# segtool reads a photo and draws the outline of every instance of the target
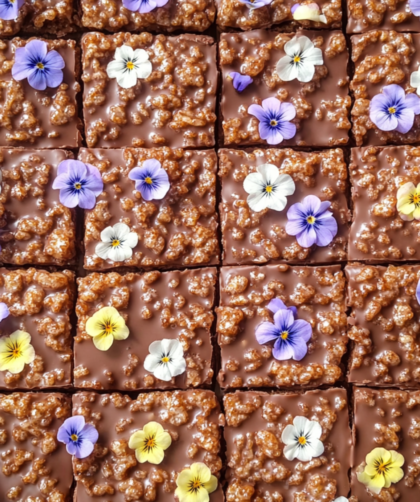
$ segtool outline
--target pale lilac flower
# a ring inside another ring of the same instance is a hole
[[[373,97],[370,103],[370,118],[375,125],[382,131],[391,131],[395,130],[404,134],[412,129],[414,121],[414,116],[420,114],[420,98],[415,94],[405,94],[403,87],[393,84],[383,87],[382,94],[378,94]]]
[[[9,316],[10,314],[8,307],[4,302],[0,302],[0,322]]]
[[[88,457],[93,451],[95,443],[98,441],[99,436],[98,432],[94,426],[90,424],[86,424],[83,416],[74,416],[67,419],[59,429],[57,435],[57,440],[67,445],[66,446],[67,452],[79,459]]]
[[[129,178],[135,181],[135,187],[141,194],[144,200],[149,201],[163,199],[170,187],[169,177],[166,171],[161,167],[161,163],[155,159],[149,159],[144,161],[142,167],[137,167],[132,169],[129,174]]]
[[[0,19],[5,20],[13,20],[18,17],[20,8],[22,7],[26,0],[0,0]]]
[[[290,122],[296,115],[296,110],[293,104],[280,102],[277,98],[272,97],[262,101],[262,106],[254,104],[248,108],[248,113],[255,116],[259,121],[259,132],[261,139],[266,140],[268,144],[276,145],[280,143],[285,139],[290,139],[294,137],[296,133],[296,125]]]
[[[265,6],[271,4],[273,0],[239,0],[240,2],[244,4],[250,9],[257,9]]]
[[[168,0],[123,0],[123,6],[132,12],[147,13],[152,11],[156,8],[165,6],[168,2]]]
[[[18,81],[27,79],[30,86],[39,91],[44,90],[48,87],[54,88],[59,86],[63,80],[63,70],[65,63],[61,55],[55,50],[48,51],[48,47],[46,42],[38,40],[31,40],[25,47],[17,48],[15,54],[15,61],[12,70],[12,75],[14,79]]]
[[[231,77],[234,89],[238,91],[239,92],[241,92],[253,82],[253,80],[250,76],[246,75],[241,75],[240,73],[236,72],[232,72],[228,75]]]
[[[420,16],[420,0],[409,0],[409,6],[412,13],[416,16]]]
[[[304,198],[302,203],[296,203],[291,206],[287,213],[288,221],[286,225],[286,232],[290,235],[295,236],[300,246],[308,248],[315,244],[322,247],[329,245],[337,233],[338,227],[332,212],[327,211],[331,204],[329,201],[323,202],[316,196],[311,195]]]
[[[78,206],[84,209],[93,209],[96,204],[96,197],[100,195],[103,190],[103,183],[101,175],[98,169],[90,164],[86,164],[77,160],[70,159],[61,162],[58,167],[58,174],[53,183],[53,189],[60,189],[60,201],[65,207],[72,208]]]
[[[306,320],[295,320],[293,310],[280,308],[274,315],[274,323],[270,322],[264,322],[259,325],[256,330],[256,336],[258,343],[263,344],[274,341],[273,355],[276,359],[281,360],[293,359],[299,361],[307,354],[307,342],[311,339],[312,333],[311,325]]]

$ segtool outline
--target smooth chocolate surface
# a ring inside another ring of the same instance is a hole
[[[219,426],[222,422],[219,416],[220,408],[214,392],[209,391],[183,391],[140,394],[135,400],[117,393],[101,395],[85,392],[79,393],[73,396],[73,415],[84,415],[86,421],[94,425],[100,435],[93,453],[87,458],[80,460],[74,459],[73,467],[77,483],[75,494],[75,502],[87,502],[96,501],[98,497],[114,502],[127,502],[127,499],[138,500],[150,500],[158,502],[173,502],[176,485],[176,479],[180,471],[196,462],[203,462],[210,468],[213,475],[219,477],[223,465],[219,455],[221,434]],[[135,457],[135,451],[128,447],[129,437],[152,421],[159,422],[172,438],[172,443],[166,451],[163,461],[157,465],[147,463],[139,464]],[[224,498],[221,484],[211,495],[210,502],[223,502]]]
[[[17,330],[26,331],[31,337],[31,344],[35,351],[35,359],[30,365],[26,364],[22,372],[15,374],[5,371],[0,371],[0,389],[32,389],[58,387],[67,387],[71,385],[72,349],[71,324],[70,316],[73,309],[75,292],[75,280],[73,272],[66,270],[62,272],[49,272],[33,268],[12,270],[0,268],[0,302],[6,303],[11,314],[0,322],[0,337],[8,337]]]
[[[320,14],[324,15],[327,23],[307,20],[294,21],[293,15],[291,10],[294,5],[307,3],[301,0],[275,0],[267,5],[257,8],[252,8],[240,0],[216,0],[217,10],[217,23],[222,29],[235,28],[246,30],[265,28],[275,25],[287,23],[294,27],[301,25],[305,28],[316,28],[320,29],[331,28],[341,28],[342,24],[342,17],[341,2],[337,0],[321,0],[317,2],[320,9]]]
[[[418,17],[411,12],[410,4],[410,0],[394,0],[390,2],[386,0],[347,0],[348,21],[347,24],[347,33],[359,33],[378,28],[386,30],[395,30],[399,32],[416,32],[420,31],[420,21]]]
[[[216,95],[218,74],[216,63],[216,48],[213,37],[186,34],[175,37],[167,37],[163,35],[118,33],[114,35],[106,35],[99,33],[88,33],[82,37],[84,94],[83,100],[86,140],[88,147],[109,147],[116,148],[125,146],[144,147],[148,148],[161,146],[178,147],[212,147],[214,142]],[[135,50],[140,48],[147,51],[152,65],[152,73],[147,79],[138,79],[135,87],[124,89],[118,86],[116,79],[111,79],[107,76],[106,67],[114,59],[115,49],[126,44]]]
[[[80,0],[82,14],[81,21],[83,26],[92,30],[105,30],[110,32],[148,30],[161,32],[184,31],[202,32],[208,29],[214,21],[216,13],[214,0],[202,0],[198,2],[193,0],[168,0],[164,6],[153,8],[150,12],[144,13],[127,9],[124,5],[123,0]]]
[[[381,148],[375,147],[353,148],[351,152],[351,161],[349,167],[352,187],[353,209],[353,221],[350,228],[349,241],[349,260],[368,260],[381,261],[420,260],[420,222],[416,220],[404,221],[400,216],[397,209],[397,195],[398,189],[407,183],[412,182],[416,187],[420,180],[419,164],[420,160],[420,151],[418,147],[402,146]]]
[[[260,104],[265,98],[276,97],[281,101],[292,103],[296,110],[296,118],[291,121],[297,125],[296,135],[292,139],[283,141],[280,146],[336,146],[348,144],[348,132],[351,126],[348,116],[351,103],[348,93],[348,81],[347,70],[348,54],[344,35],[337,31],[318,31],[302,30],[297,33],[310,39],[314,45],[322,50],[324,64],[315,66],[315,74],[311,82],[305,83],[294,80],[285,83],[276,74],[276,64],[285,54],[284,45],[296,35],[264,30],[258,30],[245,33],[222,33],[219,44],[219,54],[223,84],[220,110],[222,123],[224,145],[267,145],[266,141],[261,139],[258,130],[259,120],[247,112],[251,104]],[[253,83],[240,93],[235,90],[229,75],[232,71],[253,77]]]
[[[354,421],[353,430],[354,442],[352,450],[352,465],[351,482],[352,502],[371,502],[393,500],[412,502],[416,501],[420,495],[420,490],[418,482],[418,467],[420,460],[420,434],[419,430],[420,392],[410,392],[390,390],[354,389]],[[396,451],[404,456],[405,462],[402,468],[404,472],[404,478],[397,483],[393,483],[389,488],[382,488],[379,496],[367,490],[365,485],[359,482],[356,474],[363,471],[366,464],[365,457],[374,449],[378,447]]]
[[[11,71],[14,63],[14,54],[17,48],[24,46],[34,38],[27,40],[16,38],[10,41],[0,40],[0,57],[2,61],[0,72],[0,86],[2,90],[0,98],[0,146],[50,148],[76,148],[80,145],[79,121],[77,111],[76,95],[80,90],[80,85],[75,78],[80,73],[75,40],[49,40],[39,39],[47,42],[49,51],[55,50],[63,57],[65,64],[63,71],[63,82],[56,88],[47,87],[45,91],[38,91],[30,86],[27,79],[19,81],[12,79]]]
[[[270,265],[264,266],[222,267],[220,274],[220,305],[217,310],[217,322],[218,342],[221,347],[221,370],[218,377],[221,386],[225,388],[256,387],[312,387],[324,384],[333,384],[342,377],[341,359],[346,350],[348,340],[346,332],[347,320],[344,297],[345,289],[345,279],[339,265],[324,267],[291,267],[287,265]],[[287,307],[297,306],[297,318],[305,320],[311,324],[313,332],[306,355],[301,361],[289,360],[282,361],[275,359],[272,353],[273,341],[261,346],[255,337],[255,330],[263,321],[273,322],[273,314],[266,307],[273,298],[280,298]]]
[[[261,264],[281,261],[319,263],[343,261],[347,256],[348,223],[352,217],[347,206],[346,193],[348,187],[346,166],[342,150],[338,149],[311,153],[299,152],[288,149],[248,150],[250,151],[221,149],[219,153],[219,174],[222,186],[222,198],[220,210],[224,256],[223,263],[228,265],[257,263]],[[287,222],[287,211],[294,204],[303,200],[307,195],[315,195],[323,201],[330,201],[333,214],[338,224],[338,234],[326,248],[314,245],[310,248],[304,248],[299,245],[295,237],[287,234],[285,229]],[[243,187],[243,182],[248,174],[255,172],[258,166],[266,163],[274,165],[279,168],[279,173],[291,175],[295,183],[295,193],[287,198],[287,204],[283,211],[267,209],[257,213],[250,209],[247,203],[248,196]]]
[[[224,430],[224,437],[226,442],[228,467],[226,475],[228,482],[226,496],[227,501],[242,500],[249,500],[273,502],[281,501],[286,502],[325,500],[333,501],[340,496],[347,497],[349,492],[348,471],[350,467],[350,447],[352,443],[350,430],[347,397],[345,389],[335,389],[310,391],[302,394],[269,394],[261,392],[236,392],[223,397],[227,424]],[[292,423],[295,416],[303,416],[311,420],[318,421],[322,427],[321,439],[325,449],[323,455],[308,462],[290,461],[284,457],[281,437],[285,426]]]
[[[205,268],[197,270],[165,272],[150,272],[142,275],[133,273],[122,275],[115,273],[104,274],[94,273],[78,280],[78,297],[76,309],[78,317],[78,329],[74,347],[75,353],[74,386],[97,389],[135,390],[149,388],[179,388],[196,387],[211,384],[213,374],[212,363],[212,349],[210,329],[214,318],[213,310],[216,276],[216,268]],[[146,370],[143,365],[151,343],[163,339],[178,339],[183,347],[187,368],[184,373],[167,382],[159,380]],[[108,351],[101,352],[94,346],[92,338],[85,331],[86,322],[94,313],[106,306],[114,306],[124,318],[130,333],[126,340],[116,340]]]
[[[420,61],[420,34],[400,33],[395,31],[373,30],[361,35],[355,35],[351,37],[352,51],[352,59],[354,63],[354,75],[349,87],[355,100],[351,111],[352,121],[352,131],[357,145],[411,144],[420,141],[420,115],[415,116],[413,126],[409,132],[403,134],[397,131],[382,131],[370,120],[369,109],[372,98],[376,95],[381,93],[383,87],[392,84],[396,84],[402,87],[406,93],[415,93],[416,89],[410,86],[410,79],[411,73],[419,69]]]
[[[71,414],[71,397],[58,393],[14,393],[9,395],[0,394],[0,499],[5,502],[11,501],[51,501],[64,502],[69,500],[73,478],[72,474],[71,457],[67,452],[65,445],[57,441],[57,431],[62,424]]]
[[[420,306],[416,298],[416,289],[420,274],[420,266],[371,266],[360,264],[351,264],[346,266],[346,275],[349,282],[347,303],[351,308],[349,338],[354,342],[350,359],[350,371],[348,377],[350,382],[367,385],[415,387],[420,385],[420,342],[418,338],[418,321],[420,314]]]
[[[164,148],[160,149],[135,149],[130,148],[117,150],[101,149],[79,149],[79,159],[95,166],[101,171],[105,189],[97,199],[95,209],[85,211],[85,250],[84,265],[86,269],[108,269],[123,265],[145,267],[199,266],[219,263],[219,247],[217,233],[216,196],[216,180],[217,158],[214,151],[194,151]],[[125,222],[139,237],[139,242],[133,250],[133,257],[122,262],[101,259],[95,252],[96,245],[101,242],[100,234],[102,230],[119,222]],[[135,181],[128,178],[129,172],[135,167],[141,167],[145,159],[157,159],[168,174],[171,188],[162,200],[145,201],[135,187]]]
[[[0,170],[2,178],[0,197],[0,242],[1,246],[0,262],[18,265],[30,264],[66,266],[72,263],[76,253],[76,234],[75,211],[66,207],[60,203],[58,190],[52,188],[60,162],[73,157],[71,152],[59,150],[12,149],[0,148]]]

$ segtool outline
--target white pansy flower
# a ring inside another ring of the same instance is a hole
[[[129,227],[123,223],[118,223],[113,226],[110,226],[104,229],[101,233],[101,243],[97,244],[95,251],[99,257],[105,260],[109,259],[115,262],[120,262],[132,257],[133,252],[132,250],[138,243],[138,236],[136,232],[131,232]]]
[[[420,97],[420,67],[419,65],[419,70],[412,72],[410,78],[410,86],[411,86],[417,89],[415,90]]]
[[[276,71],[279,77],[284,81],[289,81],[297,79],[301,82],[308,82],[312,80],[315,72],[315,65],[323,65],[323,58],[321,49],[315,47],[311,40],[305,36],[296,36],[284,45],[284,50],[286,55],[279,60],[276,66]]]
[[[293,421],[293,425],[290,424],[285,427],[282,434],[282,442],[286,445],[283,451],[285,457],[290,461],[296,458],[301,461],[309,461],[315,457],[319,457],[324,451],[324,446],[320,439],[322,432],[321,425],[316,421],[311,421],[302,416],[296,416]]]
[[[271,164],[264,164],[257,167],[257,171],[248,175],[245,179],[243,184],[244,190],[249,194],[247,201],[250,208],[255,212],[259,212],[267,208],[282,212],[288,202],[286,196],[292,195],[295,191],[295,184],[291,176],[287,174],[279,174],[278,168]]]
[[[170,381],[172,378],[185,372],[186,366],[182,344],[178,340],[164,339],[150,344],[149,349],[150,354],[146,358],[144,362],[144,368],[148,371],[154,374],[154,376],[160,380],[166,381]]]
[[[116,78],[118,84],[122,87],[127,89],[136,85],[138,79],[144,79],[150,76],[152,72],[152,65],[149,59],[148,53],[143,49],[139,49],[133,50],[133,48],[124,44],[123,46],[117,48],[114,56],[114,60],[109,63],[107,67],[107,73],[109,78]]]

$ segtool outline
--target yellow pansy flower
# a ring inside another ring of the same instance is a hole
[[[373,492],[379,494],[382,488],[389,488],[392,483],[397,483],[403,478],[404,474],[403,470],[401,468],[405,461],[404,456],[393,450],[390,451],[383,448],[374,448],[366,457],[366,466],[363,472],[357,474],[357,476],[359,481],[364,484]]]
[[[31,337],[26,331],[17,330],[8,337],[0,338],[0,371],[8,371],[11,373],[16,374],[23,371],[25,364],[29,364],[33,362],[35,358],[35,351],[33,347],[30,343],[31,341]]]
[[[164,458],[164,452],[171,444],[172,440],[170,434],[163,429],[162,425],[156,422],[150,422],[144,426],[142,430],[137,431],[131,435],[129,442],[129,447],[135,450],[135,454],[138,462],[143,463],[148,462],[154,464],[160,464]]]
[[[129,335],[129,330],[125,323],[124,319],[114,307],[104,307],[91,316],[86,323],[86,330],[87,334],[93,337],[93,343],[98,350],[107,351],[112,345],[114,340],[125,340]]]
[[[413,219],[420,220],[420,183],[416,187],[412,182],[408,182],[398,189],[397,194],[397,209],[402,219],[408,221],[412,221]]]
[[[188,468],[181,471],[176,480],[177,487],[175,494],[178,498],[180,502],[209,502],[210,499],[209,494],[215,491],[218,485],[218,481],[216,477],[212,475],[210,469],[203,463],[194,463]]]

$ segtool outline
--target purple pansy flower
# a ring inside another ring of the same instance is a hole
[[[420,0],[409,0],[409,6],[412,13],[416,16],[420,16]]]
[[[4,302],[0,302],[0,322],[9,316],[10,314],[9,310],[7,306]]]
[[[66,444],[66,448],[68,453],[80,459],[85,458],[91,454],[98,439],[99,435],[95,427],[90,424],[86,424],[83,416],[74,416],[65,420],[65,421],[58,431],[57,438],[60,442]]]
[[[287,213],[288,221],[286,225],[286,232],[290,235],[295,236],[300,246],[308,248],[315,244],[319,246],[327,246],[333,239],[337,233],[338,227],[332,212],[328,211],[331,203],[327,201],[323,202],[316,196],[311,195],[304,198],[302,203],[296,203],[291,206]]]
[[[253,9],[257,9],[265,6],[271,4],[273,0],[240,0],[241,3],[245,4],[248,8]]]
[[[123,6],[129,10],[133,12],[146,13],[153,11],[155,8],[165,6],[168,2],[168,0],[123,0]]]
[[[236,72],[231,72],[229,75],[232,79],[233,86],[236,91],[241,92],[253,82],[253,80],[250,76],[246,75],[241,75],[240,73]]]
[[[420,279],[419,279],[416,290],[416,297],[419,304],[420,304]]]
[[[300,319],[295,320],[293,310],[281,308],[274,314],[274,323],[270,322],[264,322],[259,325],[256,330],[256,336],[258,343],[265,344],[274,340],[273,356],[278,360],[285,360],[293,358],[295,360],[299,361],[307,354],[307,342],[311,339],[312,333],[312,327],[308,322]]]
[[[141,194],[144,200],[148,201],[155,200],[159,200],[163,198],[169,190],[170,186],[169,178],[167,172],[161,167],[161,163],[155,159],[149,159],[144,161],[142,167],[137,167],[131,170],[129,174],[129,178],[135,181],[135,187]]]
[[[58,167],[58,174],[53,183],[53,189],[60,189],[60,201],[65,207],[72,208],[78,206],[84,209],[94,209],[96,202],[96,198],[103,190],[103,183],[101,175],[98,169],[90,164],[86,164],[80,161],[70,159],[61,162]]]
[[[17,18],[19,13],[19,9],[24,5],[25,0],[0,0],[0,19],[5,20],[13,20]]]
[[[293,104],[280,102],[277,98],[268,98],[262,101],[262,106],[254,104],[248,108],[248,113],[255,116],[259,121],[259,132],[261,139],[266,140],[268,144],[279,144],[285,139],[290,139],[294,137],[296,133],[296,125],[290,122],[296,115],[296,110]]]
[[[420,114],[420,98],[415,94],[405,94],[403,87],[394,84],[383,87],[382,94],[378,94],[373,97],[370,103],[370,118],[375,125],[382,131],[391,131],[395,130],[404,134],[408,132],[413,126],[414,120],[414,116]]]

